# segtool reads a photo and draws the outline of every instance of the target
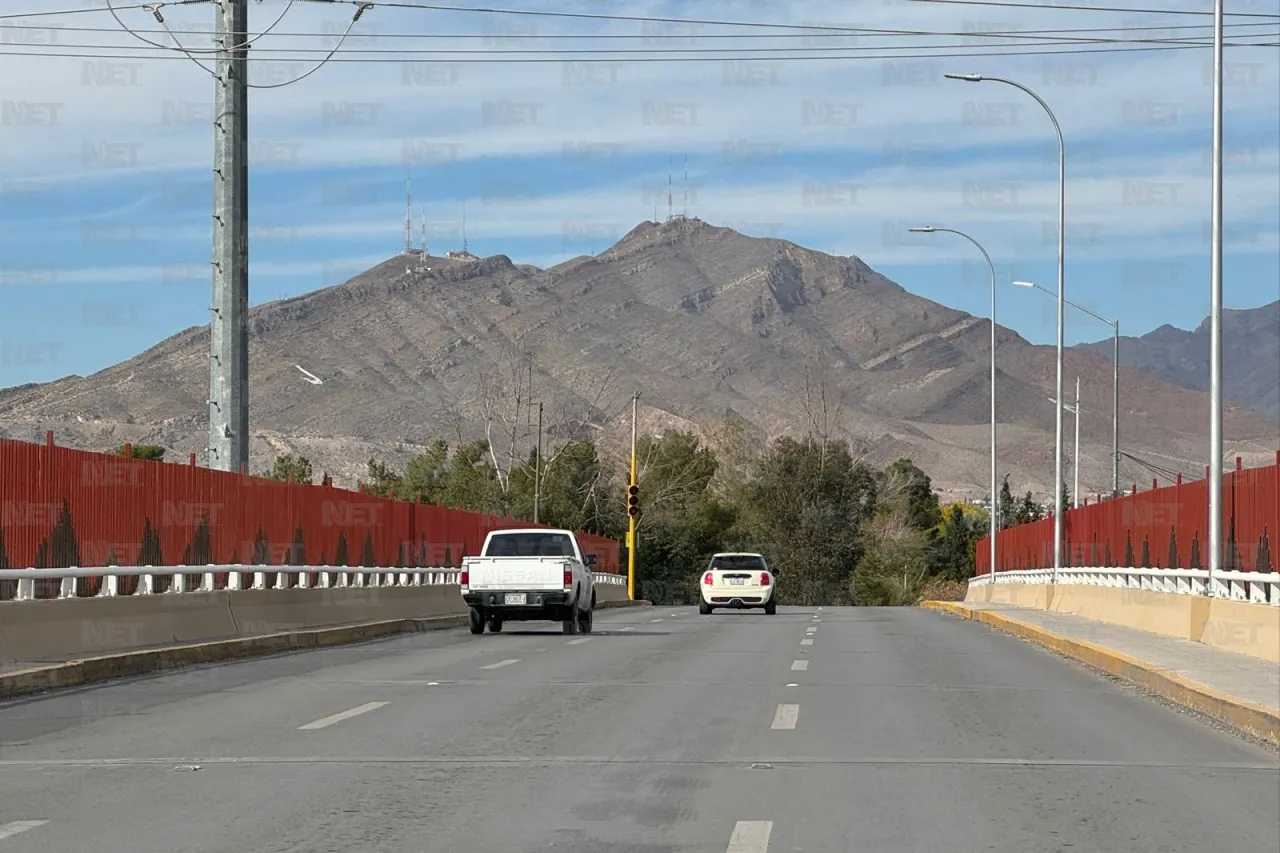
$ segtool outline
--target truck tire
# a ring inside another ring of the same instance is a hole
[[[562,621],[562,632],[566,635],[570,635],[579,633],[579,624],[575,610],[570,610],[567,616]]]
[[[584,634],[591,634],[593,629],[593,610],[588,610],[579,613],[579,633]]]
[[[470,632],[474,635],[483,634],[485,622],[483,612],[478,607],[471,607],[469,610],[469,624]]]
[[[488,626],[490,633],[500,633],[503,627],[503,619],[501,615],[495,615],[489,618]]]

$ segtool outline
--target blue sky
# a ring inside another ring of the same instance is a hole
[[[1035,102],[1009,85],[945,81],[945,72],[1000,74],[1036,89],[1058,115],[1067,143],[1067,295],[1139,335],[1166,323],[1192,328],[1209,312],[1210,50],[995,56],[1029,48],[974,33],[1113,29],[1070,37],[1184,38],[1208,35],[1209,17],[1008,8],[886,0],[513,3],[512,9],[863,28],[857,37],[687,24],[515,16],[375,7],[365,13],[335,57],[379,62],[332,61],[297,84],[251,92],[251,300],[258,304],[332,285],[396,253],[402,245],[406,170],[413,174],[415,246],[424,214],[432,253],[461,248],[464,203],[470,250],[543,266],[604,249],[645,218],[666,217],[666,182],[674,171],[676,213],[683,212],[684,161],[689,163],[689,214],[748,233],[781,237],[819,250],[858,256],[914,293],[983,317],[989,312],[989,281],[980,255],[958,236],[908,234],[910,225],[932,224],[966,231],[988,248],[1000,278],[998,321],[1038,343],[1053,342],[1055,305],[1047,295],[1008,286],[1013,277],[1055,287],[1057,173],[1053,127]],[[208,317],[213,79],[186,55],[144,45],[101,10],[62,16],[0,20],[0,73],[7,82],[0,118],[0,387],[98,371]],[[1280,298],[1280,52],[1275,48],[1228,49],[1225,302],[1248,308]],[[315,66],[350,22],[353,6],[265,0],[250,7],[254,33],[285,17],[253,46],[255,84],[287,81]],[[165,20],[186,48],[208,51],[213,8],[164,8]],[[735,50],[702,62],[627,62],[642,50]],[[147,12],[125,7],[119,18],[147,39],[173,45]],[[1106,338],[1109,327],[1070,311],[1067,343]],[[1280,23],[1241,18],[1228,31],[1275,43]],[[32,8],[100,8],[100,0],[25,1]],[[1278,12],[1273,1],[1233,0],[1232,12]],[[552,50],[608,52],[543,54],[538,63],[476,63]],[[1211,10],[1211,0],[1163,0],[1166,9]],[[926,30],[942,36],[887,36],[869,29]],[[944,46],[950,58],[922,55],[928,45]],[[1042,46],[1060,52],[1099,44]]]

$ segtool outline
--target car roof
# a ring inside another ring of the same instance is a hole
[[[762,553],[754,552],[721,552],[713,555],[712,559],[719,557],[736,557],[740,556],[759,557],[764,560],[764,556]]]

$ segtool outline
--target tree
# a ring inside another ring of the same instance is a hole
[[[276,457],[269,477],[276,480],[310,484],[313,482],[313,470],[311,461],[306,457],[299,454],[285,454]]]
[[[1006,474],[1003,480],[999,496],[999,511],[998,515],[1000,530],[1011,527],[1023,522],[1019,518],[1019,507],[1012,495],[1009,483],[1009,475]]]
[[[151,445],[141,444],[129,446],[131,454],[131,458],[150,461],[162,461],[166,451],[164,447],[157,445]],[[121,445],[114,450],[114,454],[122,457],[126,455],[126,445]]]

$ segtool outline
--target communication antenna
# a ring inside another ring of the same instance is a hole
[[[463,247],[463,254],[469,254],[466,230],[466,201],[464,198],[463,205],[463,218],[462,225]]]
[[[673,205],[672,196],[672,189],[671,158],[669,155],[668,195],[668,223],[673,219],[672,210]]]
[[[425,204],[422,209],[423,216],[420,224],[421,234],[421,249],[422,255],[421,259],[423,264],[426,265],[428,253],[427,232],[427,210]]]
[[[688,202],[689,198],[688,183],[687,154],[684,154],[684,193],[682,218],[688,219]]]
[[[411,207],[411,170],[407,172],[406,191],[406,211],[404,239],[404,254],[412,254],[412,230]]]

